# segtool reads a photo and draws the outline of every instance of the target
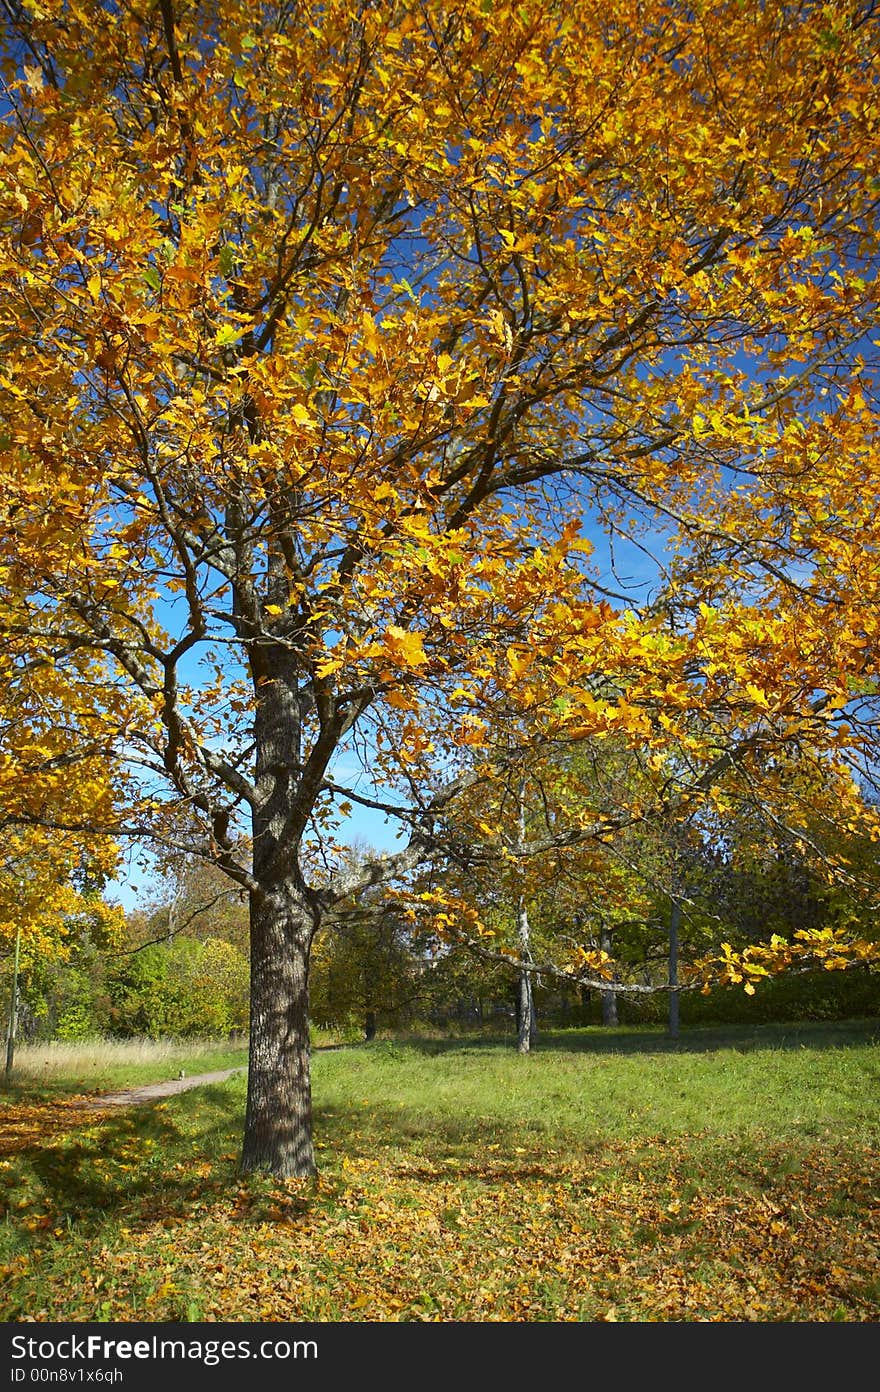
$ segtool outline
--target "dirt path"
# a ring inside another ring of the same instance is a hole
[[[180,1077],[172,1080],[121,1090],[116,1092],[80,1100],[80,1105],[95,1108],[106,1106],[127,1106],[136,1105],[171,1096],[198,1086],[222,1082],[237,1073],[245,1071],[245,1064],[232,1068],[196,1075]]]

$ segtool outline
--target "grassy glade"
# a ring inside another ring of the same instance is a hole
[[[318,1180],[281,1183],[236,1174],[244,1078],[121,1113],[75,1112],[69,1102],[10,1103],[0,1178],[5,1210],[0,1235],[4,1319],[189,1320],[875,1320],[880,1312],[877,1230],[877,1119],[865,1102],[875,1087],[880,1055],[877,1021],[690,1031],[675,1045],[653,1030],[550,1032],[526,1059],[500,1039],[386,1041],[314,1052],[316,1133],[321,1170]]]

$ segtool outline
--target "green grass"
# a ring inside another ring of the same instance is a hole
[[[112,1116],[74,1115],[70,1102],[10,1104],[10,1141],[0,1174],[0,1262],[7,1291],[0,1308],[5,1319],[456,1320],[876,1320],[880,1314],[880,1269],[877,1258],[877,1090],[880,1044],[877,1022],[692,1031],[672,1045],[659,1032],[586,1030],[547,1034],[533,1056],[518,1058],[507,1040],[375,1042],[314,1053],[313,1066],[319,1180],[284,1183],[236,1174],[244,1098],[244,1078]]]
[[[320,1055],[315,1064],[316,1089],[323,1101],[357,1105],[359,1091],[368,1099],[390,1095],[414,1125],[467,1130],[491,1126],[503,1136],[524,1131],[569,1140],[585,1137],[634,1141],[644,1136],[674,1136],[682,1133],[735,1134],[769,1125],[780,1135],[833,1133],[842,1125],[871,1133],[876,1118],[865,1106],[865,1096],[876,1095],[880,1066],[880,1021],[842,1024],[692,1030],[674,1044],[659,1030],[592,1029],[549,1032],[532,1055],[518,1059],[508,1041],[376,1043],[348,1053]]]

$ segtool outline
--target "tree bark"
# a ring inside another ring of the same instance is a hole
[[[678,964],[679,935],[681,918],[681,906],[678,899],[674,898],[671,905],[669,932],[668,978],[669,992],[668,1023],[667,1032],[670,1039],[679,1038],[679,1017]]]
[[[7,1078],[11,1077],[13,1069],[19,1006],[19,976],[21,933],[20,919],[17,924],[15,943],[12,988],[6,1054],[5,1073]]]
[[[537,1036],[537,1028],[533,996],[532,973],[527,970],[522,970],[519,975],[516,1003],[517,1037],[517,1049],[519,1053],[528,1053]],[[520,948],[523,959],[527,961],[531,960],[529,923],[525,900],[520,898],[517,909],[517,925]]]
[[[534,1006],[532,973],[524,968],[519,975],[516,1008],[517,1030],[517,1051],[522,1054],[528,1053],[537,1036],[537,1030]],[[517,931],[521,961],[528,964],[532,961],[530,942],[530,928],[525,895],[519,894],[516,911]],[[518,791],[518,835],[520,848],[525,845],[526,835],[525,779],[521,779]]]
[[[267,1171],[278,1178],[301,1177],[316,1174],[312,1135],[308,1001],[309,952],[313,923],[307,907],[290,889],[251,895],[251,1017],[247,1106],[241,1171]]]
[[[611,988],[600,993],[601,999],[602,1025],[608,1027],[617,1027],[618,1021],[617,992]],[[612,932],[604,926],[600,932],[600,948],[611,956],[612,946]]]
[[[309,1019],[309,961],[311,944],[317,924],[315,904],[308,898],[299,863],[300,840],[314,789],[322,774],[330,741],[323,728],[297,780],[292,771],[303,764],[297,657],[294,651],[262,637],[248,648],[256,702],[254,721],[254,782],[257,795],[252,808],[254,888],[250,895],[251,1008],[247,1107],[241,1165],[242,1172],[265,1171],[280,1179],[316,1174],[312,1134]],[[245,616],[254,600],[244,587],[235,602]],[[269,590],[280,559],[270,551]],[[248,636],[250,619],[243,619],[243,632]]]

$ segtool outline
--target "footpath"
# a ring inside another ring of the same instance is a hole
[[[197,1075],[179,1077],[172,1080],[122,1090],[99,1096],[80,1099],[78,1105],[94,1108],[105,1106],[125,1106],[136,1105],[171,1096],[198,1086],[222,1082],[237,1073],[245,1071],[246,1064],[231,1068]]]

